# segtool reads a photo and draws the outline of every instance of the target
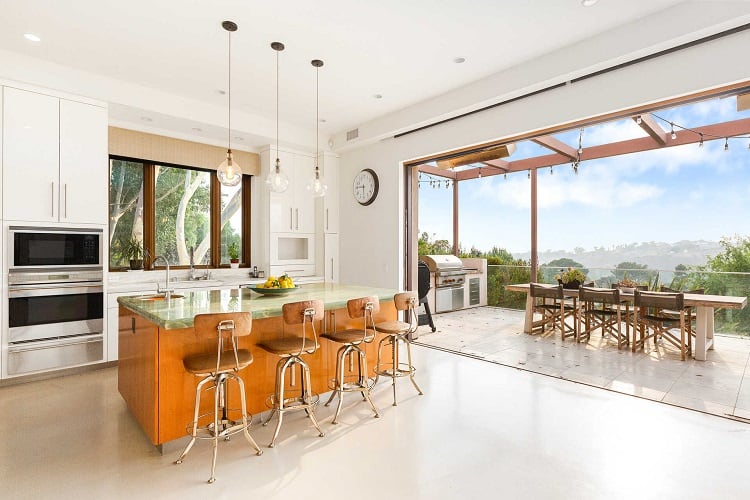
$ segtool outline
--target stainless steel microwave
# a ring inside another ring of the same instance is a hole
[[[43,227],[11,226],[9,230],[9,270],[35,269],[44,268],[103,268],[103,263],[103,230],[95,228],[51,228]]]

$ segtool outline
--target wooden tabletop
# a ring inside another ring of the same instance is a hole
[[[686,306],[726,308],[731,309],[743,309],[747,304],[747,297],[743,296],[731,296],[694,294],[684,293],[684,303]],[[517,284],[505,285],[505,289],[509,291],[528,293],[530,286],[529,282],[522,284]],[[568,297],[578,297],[578,289],[564,289],[563,290],[564,295]],[[630,302],[634,301],[634,295],[620,292],[620,297],[624,300]]]

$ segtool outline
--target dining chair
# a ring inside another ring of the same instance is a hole
[[[692,348],[692,339],[695,335],[695,328],[692,328],[696,318],[695,307],[685,305],[686,315],[686,327],[689,333],[688,340],[688,347]],[[695,290],[685,291],[684,294],[705,295],[705,289],[693,289]],[[679,318],[679,312],[672,310],[662,310],[663,314],[671,316],[675,318]],[[678,291],[662,285],[659,291],[665,292],[678,293]]]
[[[541,333],[545,332],[545,327],[550,326],[552,330],[559,329],[561,333],[561,337],[564,342],[566,338],[576,338],[577,326],[575,319],[575,314],[576,306],[572,303],[566,302],[562,285],[551,285],[536,283],[530,283],[530,293],[533,303],[533,312],[541,314],[542,319],[534,323],[534,328],[539,328]],[[568,318],[573,318],[573,326],[568,325],[565,320]]]
[[[686,310],[684,306],[684,293],[655,292],[643,291],[636,289],[634,293],[634,302],[636,331],[633,336],[632,347],[633,352],[640,347],[645,347],[646,341],[650,338],[654,338],[654,345],[658,347],[658,339],[665,339],[680,350],[681,359],[685,361],[687,354],[691,353],[691,345],[688,344],[690,336],[686,327]],[[678,312],[678,318],[668,314],[663,314],[665,310]],[[671,331],[679,328],[679,338]]]
[[[621,303],[618,289],[611,289],[580,286],[579,290],[578,329],[577,341],[589,340],[593,331],[600,329],[603,338],[609,335],[616,339],[618,350],[623,346],[628,344],[628,337],[622,334],[621,322],[621,311],[619,307]]]

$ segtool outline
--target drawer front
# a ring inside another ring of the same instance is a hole
[[[104,360],[104,353],[103,334],[76,337],[60,340],[28,343],[8,346],[7,357],[7,375],[12,376],[41,371],[65,368]]]
[[[315,273],[315,265],[288,264],[286,265],[274,265],[270,266],[270,274],[278,278],[280,275],[287,274],[292,277],[309,276],[313,276]]]

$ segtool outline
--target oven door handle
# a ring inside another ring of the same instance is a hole
[[[52,341],[38,342],[28,346],[8,346],[8,353],[17,353],[48,349],[56,347],[64,347],[84,344],[102,342],[103,338],[101,334],[96,337],[89,337],[84,340],[66,341]]]
[[[103,285],[85,285],[77,284],[63,285],[59,284],[54,286],[34,286],[30,285],[22,288],[18,287],[9,288],[9,298],[49,296],[66,295],[73,295],[99,293],[103,293]]]

